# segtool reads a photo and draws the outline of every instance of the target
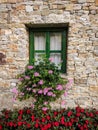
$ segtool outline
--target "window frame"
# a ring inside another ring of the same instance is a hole
[[[43,52],[42,50],[35,50],[34,47],[34,33],[41,32],[45,33],[46,35],[46,50],[44,52],[46,52],[46,55],[48,59],[50,57],[50,53],[57,53],[61,53],[61,60],[63,61],[61,67],[61,71],[62,73],[66,73],[67,67],[67,40],[68,28],[66,27],[43,27],[37,28],[37,27],[35,28],[29,28],[29,64],[32,64],[33,59],[32,61],[33,58],[34,60],[34,53],[36,52],[40,53],[38,52]],[[60,32],[61,34],[61,39],[62,37],[61,42],[61,50],[58,52],[58,50],[50,50],[50,32],[55,32],[53,33]]]

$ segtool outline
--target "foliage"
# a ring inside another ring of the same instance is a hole
[[[35,98],[34,103],[35,108],[40,108],[47,109],[47,106],[50,107],[49,104],[49,102],[54,101],[58,98],[65,92],[65,88],[62,85],[67,83],[67,80],[64,80],[60,75],[60,71],[58,67],[53,62],[53,58],[50,58],[48,59],[44,57],[39,59],[37,60],[39,61],[35,61],[33,65],[27,65],[25,72],[19,75],[19,86],[17,91],[15,87],[14,90],[13,90],[17,97],[21,100],[27,99],[31,97]]]
[[[9,111],[11,110],[3,110],[1,114],[0,115],[0,130],[98,130],[98,110],[94,109],[84,109],[78,106],[76,108],[70,109],[69,108],[65,110],[66,109],[56,110],[49,110],[43,111],[42,109],[41,113],[38,112],[31,108],[26,108],[19,110]]]

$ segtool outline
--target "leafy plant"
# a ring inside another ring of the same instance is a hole
[[[77,107],[72,109],[68,108],[69,109],[53,110],[41,110],[41,113],[38,112],[38,110],[35,110],[31,108],[26,108],[18,110],[11,111],[4,109],[0,115],[0,130],[98,130],[98,110],[94,109],[85,109],[78,106]]]
[[[34,105],[36,109],[41,108],[45,110],[50,107],[49,102],[54,101],[58,98],[65,92],[65,88],[62,86],[67,83],[67,80],[66,80],[62,78],[61,79],[59,67],[54,64],[53,62],[53,58],[46,59],[48,58],[44,57],[43,58],[39,58],[38,61],[33,61],[35,62],[31,65],[27,65],[24,73],[23,73],[18,76],[20,83],[19,81],[19,86],[17,91],[15,87],[14,90],[15,88],[14,92],[15,92],[17,97],[21,100],[27,99],[31,97],[32,97],[36,100],[34,100]]]

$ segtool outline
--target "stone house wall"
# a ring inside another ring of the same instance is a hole
[[[29,38],[28,29],[24,24],[38,24],[65,23],[69,23],[68,43],[67,74],[67,78],[73,78],[74,82],[71,88],[67,97],[65,98],[66,102],[65,107],[74,107],[77,105],[84,107],[98,107],[98,5],[98,1],[92,0],[0,0],[0,109],[5,108],[14,108],[23,106],[31,104],[28,102],[23,102],[15,101],[17,102],[12,102],[13,95],[10,90],[12,88],[17,86],[17,82],[16,75],[23,71],[25,66],[29,60]],[[55,106],[60,108],[60,100],[58,100]]]

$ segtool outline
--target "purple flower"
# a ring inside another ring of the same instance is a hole
[[[44,91],[40,90],[39,89],[38,94],[42,94],[43,92]]]
[[[53,94],[53,92],[48,92],[47,94],[48,96],[52,96]]]
[[[39,75],[38,71],[37,73],[36,71],[34,74],[35,77],[38,77]]]
[[[43,80],[41,80],[37,83],[40,85],[43,85]]]
[[[57,85],[56,91],[57,90],[63,90],[63,89],[62,85]]]
[[[51,74],[54,72],[51,70],[49,70],[48,73]]]
[[[33,66],[29,66],[26,68],[30,69],[33,69]]]

